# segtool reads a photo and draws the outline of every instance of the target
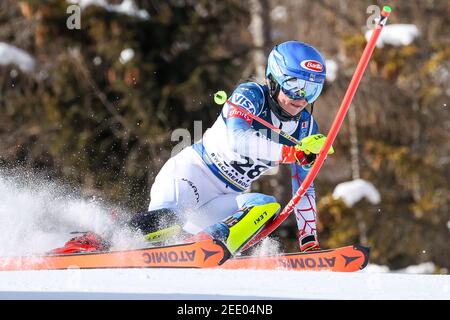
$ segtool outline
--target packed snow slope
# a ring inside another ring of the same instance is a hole
[[[210,299],[218,300],[233,299],[347,299],[353,300],[368,299],[450,299],[450,275],[431,275],[359,272],[355,273],[243,270],[181,269],[113,269],[79,270],[73,269],[61,271],[28,271],[0,272],[0,299],[158,299],[162,300],[179,299],[183,300]]]
[[[244,270],[192,269],[110,269],[84,270],[74,269],[58,271],[0,271],[0,299],[184,299],[450,299],[450,275],[410,274],[411,269],[393,273],[385,269],[369,265],[365,271],[354,273]],[[0,256],[17,256],[43,253],[62,244],[69,239],[71,231],[93,231],[103,234],[108,233],[113,235],[113,249],[127,249],[140,246],[142,240],[118,227],[111,212],[118,209],[104,204],[98,199],[86,199],[75,196],[74,190],[46,180],[27,175],[0,171]],[[269,240],[262,245],[259,254],[274,254],[279,249],[275,241]],[[433,273],[433,266],[427,268],[426,273]]]

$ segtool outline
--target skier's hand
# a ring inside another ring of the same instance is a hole
[[[313,134],[315,135],[308,136],[302,139],[299,144],[295,146],[296,149],[302,151],[306,154],[319,154],[320,151],[325,143],[326,137],[325,135],[321,134]],[[334,150],[332,146],[331,146],[327,154],[330,155],[334,153]]]
[[[297,162],[301,165],[309,165],[313,164],[315,160],[317,155],[320,151],[325,143],[326,137],[322,134],[317,134],[309,136],[302,139],[298,145],[294,146],[283,146],[282,151],[282,156],[281,163],[292,163]],[[329,155],[333,154],[334,150],[332,145],[328,152]]]

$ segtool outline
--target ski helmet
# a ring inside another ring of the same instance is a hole
[[[271,109],[281,121],[298,120],[301,114],[293,116],[286,112],[278,103],[276,99],[280,89],[291,99],[305,99],[309,104],[313,104],[322,91],[325,80],[326,73],[326,69],[324,60],[320,53],[313,47],[305,43],[297,41],[288,41],[275,46],[269,54],[266,70],[266,77],[268,80],[270,97],[269,102]]]

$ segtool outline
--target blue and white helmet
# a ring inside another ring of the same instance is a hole
[[[320,95],[325,81],[326,71],[325,63],[324,59],[318,51],[313,47],[305,43],[297,41],[288,41],[278,45],[270,52],[266,69],[266,77],[269,81],[270,93],[275,102],[280,89],[291,99],[304,99],[311,105]],[[283,120],[290,120],[294,117],[286,113],[279,105],[274,112]]]

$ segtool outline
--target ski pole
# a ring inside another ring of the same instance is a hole
[[[267,236],[277,228],[290,214],[294,207],[303,196],[317,175],[323,164],[329,150],[335,139],[344,119],[368,63],[374,49],[379,36],[383,27],[386,23],[392,8],[388,6],[384,6],[381,12],[381,16],[363,52],[346,92],[340,107],[338,111],[325,141],[324,145],[318,155],[313,165],[296,193],[279,215],[262,229],[257,235],[242,248],[242,252],[246,250]]]
[[[243,108],[238,105],[237,105],[229,100],[224,101],[235,108],[236,108],[243,113],[244,113],[251,118],[255,120],[276,133],[292,142],[296,145],[300,143],[300,141],[290,135],[261,118],[255,115]]]

